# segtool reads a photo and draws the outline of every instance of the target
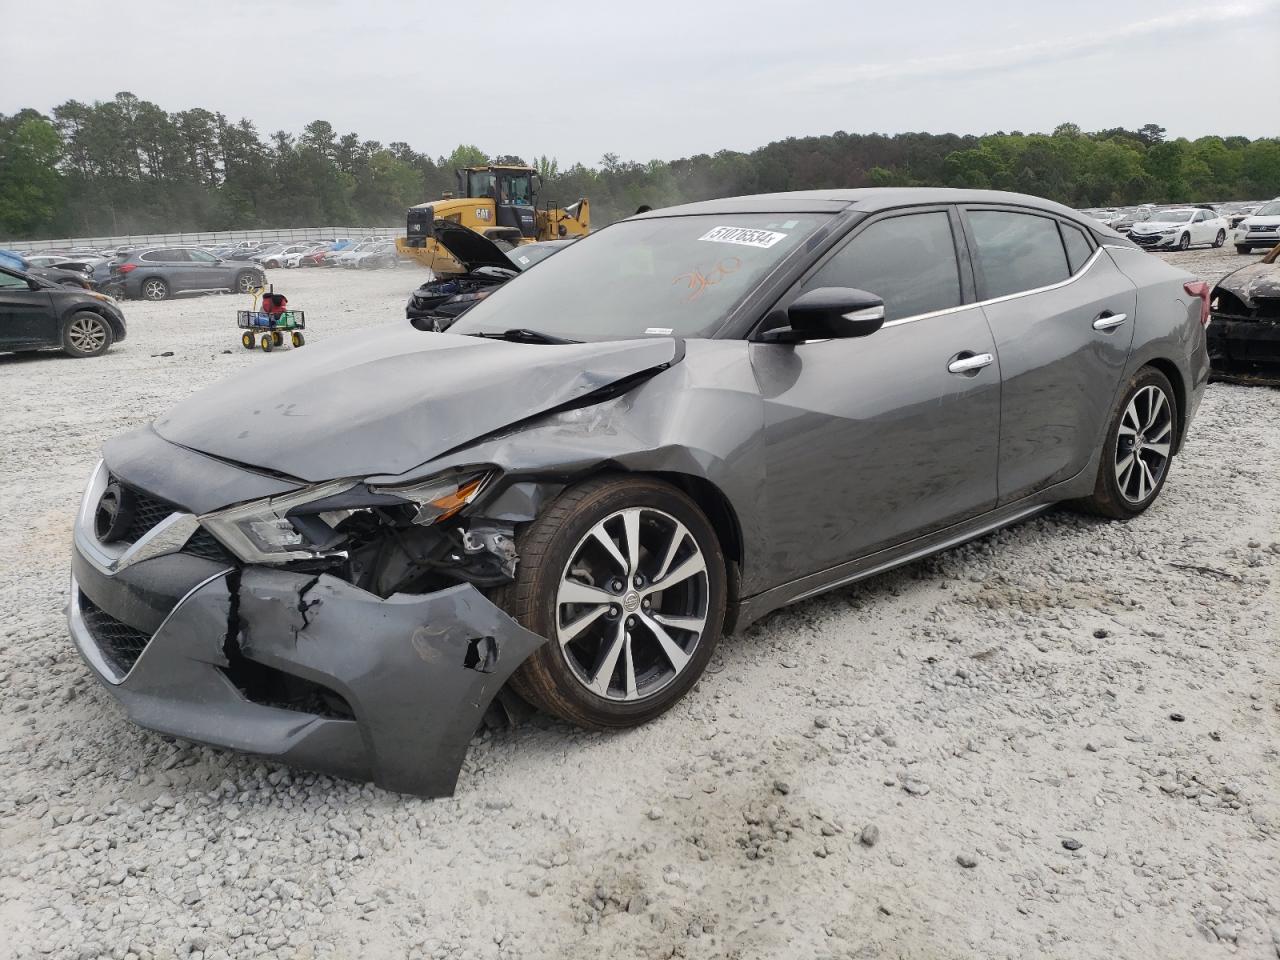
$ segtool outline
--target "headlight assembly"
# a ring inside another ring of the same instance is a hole
[[[476,498],[491,478],[492,472],[465,472],[438,476],[404,486],[366,486],[360,481],[347,479],[320,483],[286,495],[254,501],[202,516],[199,522],[218,540],[246,563],[276,564],[298,560],[309,560],[340,553],[346,536],[335,528],[354,514],[389,507],[417,507],[411,522],[427,526],[453,517]]]

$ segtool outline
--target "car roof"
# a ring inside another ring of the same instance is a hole
[[[774,193],[734,197],[702,201],[650,211],[632,218],[641,219],[681,215],[710,214],[837,212],[848,210],[872,213],[901,206],[937,203],[994,203],[1031,207],[1077,219],[1082,216],[1079,212],[1067,206],[1037,196],[1001,191],[924,187],[888,187],[884,188],[828,189]]]

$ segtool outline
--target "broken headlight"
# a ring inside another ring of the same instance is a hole
[[[395,506],[413,509],[412,524],[429,525],[450,518],[475,499],[488,482],[490,472],[442,475],[404,486],[365,486],[358,480],[338,480],[317,484],[289,494],[253,501],[200,517],[200,524],[244,562],[271,564],[334,555],[342,550],[346,537],[335,528],[354,514]]]

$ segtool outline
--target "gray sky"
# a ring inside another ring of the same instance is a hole
[[[403,140],[434,157],[466,141],[487,150],[595,164],[606,151],[632,160],[669,159],[725,148],[749,149],[783,137],[835,132],[942,132],[1047,131],[1063,120],[1091,129],[1159,122],[1173,135],[1280,136],[1280,0],[1027,0],[1011,2],[803,0],[612,3],[602,2],[319,0],[72,2],[59,8],[51,34],[48,5],[6,2],[0,41],[0,113],[28,106],[44,111],[68,99],[107,99],[124,89],[172,111],[197,106],[253,120],[262,135],[327,118],[337,130],[387,142]],[[268,37],[279,51],[267,62],[258,51]]]

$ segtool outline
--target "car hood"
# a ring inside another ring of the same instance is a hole
[[[153,425],[165,440],[220,458],[311,482],[369,475],[396,475],[487,434],[558,407],[627,378],[671,365],[684,353],[671,338],[550,345],[516,343],[465,336],[426,333],[398,326],[371,333],[334,339],[261,363],[259,370],[218,383],[190,397]]]
[[[1221,279],[1218,283],[1216,289],[1224,289],[1237,296],[1249,306],[1255,306],[1256,298],[1280,298],[1280,263],[1269,263],[1256,262],[1239,269]]]
[[[1152,230],[1157,230],[1173,228],[1181,226],[1188,226],[1187,221],[1167,221],[1155,219],[1136,222],[1132,228],[1137,232],[1146,232]]]
[[[469,272],[483,266],[495,266],[516,270],[520,269],[495,243],[477,232],[445,220],[438,219],[433,222],[433,237]]]

